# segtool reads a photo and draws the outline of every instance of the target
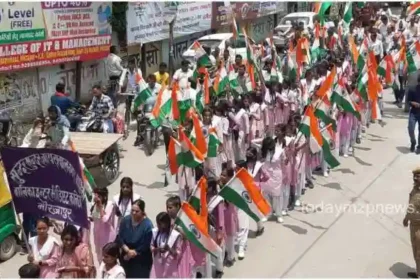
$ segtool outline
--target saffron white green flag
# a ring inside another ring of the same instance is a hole
[[[267,216],[270,213],[271,209],[268,203],[262,195],[261,192],[255,184],[252,176],[248,173],[249,172],[242,167],[235,175],[221,190],[218,195],[224,199],[224,200],[229,202],[245,212],[247,215],[257,222],[259,222],[262,218]]]
[[[208,231],[207,221],[205,221],[198,215],[193,207],[184,201],[175,222],[181,229],[184,234],[185,238],[195,245],[198,248],[202,251],[208,253],[213,256],[217,258],[222,252],[221,248],[217,245],[210,235]]]

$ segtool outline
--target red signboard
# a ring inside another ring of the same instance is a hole
[[[105,58],[109,52],[109,47],[111,43],[111,35],[98,35],[100,36],[84,37],[58,39],[34,42],[28,42],[4,45],[0,45],[0,72],[17,70],[34,67],[54,65],[71,61],[82,61]]]

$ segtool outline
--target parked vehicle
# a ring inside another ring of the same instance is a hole
[[[11,197],[9,191],[5,178],[5,174],[3,166],[0,163],[0,194],[3,194],[0,198],[0,261],[5,261],[13,257],[17,250],[18,249],[19,235],[21,228],[17,225],[16,220],[16,215],[11,201]],[[3,195],[8,194],[10,195]]]
[[[291,13],[282,18],[279,23],[275,29],[276,32],[286,32],[292,25],[293,24],[299,25],[299,23],[303,23],[304,27],[310,30],[314,30],[314,18],[317,14],[314,12],[298,12],[294,13]],[[334,26],[334,23],[328,20],[325,24],[325,26],[330,27]]]
[[[244,35],[239,34],[236,40],[233,37],[233,33],[219,33],[207,35],[202,37],[197,40],[202,46],[206,46],[210,47],[212,52],[218,47],[220,50],[220,55],[223,55],[224,50],[227,42],[229,42],[229,45],[233,50],[230,54],[232,60],[234,60],[236,55],[240,55],[244,58],[246,58],[246,44]],[[190,62],[194,65],[196,64],[195,57],[195,52],[192,45],[183,53],[182,57]],[[256,43],[252,41],[253,45]]]

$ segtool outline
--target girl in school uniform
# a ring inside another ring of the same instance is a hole
[[[194,248],[198,252],[202,252],[191,243],[183,237],[183,240],[180,252],[179,253],[178,272],[179,278],[195,278],[196,272],[192,269],[199,266],[203,268],[197,270],[203,273],[205,265],[205,254],[203,253],[200,255],[197,254],[195,259],[192,252]],[[183,236],[182,230],[174,224],[178,213],[181,206],[181,200],[178,196],[174,196],[167,199],[166,204],[166,209],[169,216],[171,220],[171,229],[176,230]]]
[[[91,209],[91,217],[93,221],[93,235],[97,258],[98,262],[101,262],[102,258],[102,249],[105,244],[115,241],[116,236],[115,223],[115,209],[112,201],[108,200],[108,188],[94,188],[94,204]]]
[[[151,271],[151,278],[180,278],[178,264],[181,257],[183,240],[180,234],[177,230],[172,230],[171,223],[171,218],[167,212],[160,212],[156,218],[156,223],[157,227],[153,228],[152,232],[153,234],[151,246],[152,256],[153,254],[153,265]]]
[[[50,223],[47,217],[37,219],[36,226],[37,235],[30,238],[28,242],[32,253],[28,257],[28,261],[36,265],[40,268],[40,278],[57,278],[56,270],[56,266],[59,258],[59,245],[56,239],[52,235],[48,234],[49,227]]]
[[[266,137],[263,141],[261,151],[261,155],[264,160],[263,170],[268,175],[269,179],[261,184],[263,191],[272,207],[273,214],[277,219],[278,224],[283,222],[282,213],[283,206],[285,195],[286,190],[283,186],[286,156],[285,155],[284,150],[286,146],[284,138],[282,139],[278,137],[277,141],[271,137]],[[284,133],[284,128],[282,125],[281,129]]]
[[[102,252],[103,258],[100,264],[97,275],[97,279],[126,279],[125,271],[122,266],[119,265],[118,261],[120,254],[120,247],[118,243],[114,242],[110,242],[103,247]]]
[[[237,209],[234,205],[230,203],[225,201],[224,206],[225,211],[224,212],[225,227],[226,235],[225,243],[226,253],[226,260],[225,265],[229,266],[233,265],[236,256],[235,247],[235,239],[239,229],[238,220],[238,214]],[[233,168],[227,167],[226,164],[222,170],[221,174],[220,179],[221,188],[228,183],[235,173]]]
[[[216,111],[215,110],[216,115],[220,116],[221,120],[222,129],[223,137],[223,147],[221,155],[222,157],[222,163],[226,163],[229,165],[227,166],[232,166],[234,162],[234,154],[232,146],[232,136],[230,123],[230,119],[228,115],[228,106],[227,102],[223,101],[221,101],[218,105]]]
[[[261,100],[260,96],[255,93],[251,96],[253,101],[252,102],[249,109],[250,123],[250,127],[249,142],[247,143],[251,143],[253,139],[255,139],[261,137],[263,130],[261,127],[262,114],[261,109]]]
[[[117,220],[116,229],[118,229],[120,220],[124,217],[131,214],[131,206],[133,202],[141,198],[141,196],[133,192],[133,180],[129,177],[124,177],[120,182],[120,193],[114,196],[112,201],[115,209],[115,212],[118,218]]]

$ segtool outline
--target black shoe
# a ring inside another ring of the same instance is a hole
[[[361,140],[358,136],[358,138],[356,138],[356,142],[357,144],[361,144]]]
[[[262,229],[257,230],[256,235],[256,236],[260,236],[264,233],[265,227],[260,228]]]
[[[418,147],[415,152],[418,156],[420,153],[420,148]]]
[[[400,101],[395,101],[391,104],[397,105],[399,102]]]
[[[314,185],[312,181],[309,181],[308,183],[308,187],[309,189],[313,189],[314,187]]]
[[[410,147],[410,152],[414,152],[415,150],[416,143],[412,143]]]
[[[220,271],[216,271],[215,276],[215,278],[220,278],[218,279],[222,278],[223,274],[224,273]]]
[[[408,272],[407,275],[409,278],[419,278],[417,274],[418,273],[412,272]]]
[[[302,189],[301,194],[302,195],[304,195],[306,191],[306,189]]]
[[[200,273],[202,272],[197,272],[196,274],[196,278],[203,278],[202,274]]]
[[[140,146],[141,142],[140,138],[136,138],[135,142],[134,142],[133,146],[137,147]]]

